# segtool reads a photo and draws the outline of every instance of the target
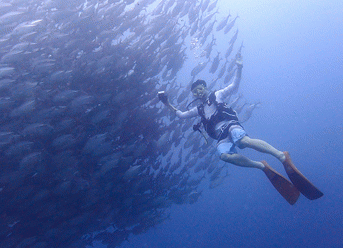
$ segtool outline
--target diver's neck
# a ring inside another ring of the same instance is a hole
[[[209,99],[210,92],[211,91],[207,90],[206,91],[202,97],[202,101],[205,101],[203,102],[207,101],[208,97]]]

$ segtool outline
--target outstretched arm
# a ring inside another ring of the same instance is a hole
[[[232,83],[226,87],[220,90],[216,91],[216,97],[222,99],[223,99],[229,96],[230,95],[235,94],[238,90],[241,79],[242,70],[243,66],[243,62],[242,57],[240,53],[239,52],[236,56],[236,65],[237,67],[236,74]]]
[[[190,118],[195,117],[199,114],[198,113],[197,107],[195,107],[187,111],[183,112],[179,110],[178,110],[175,112],[178,117],[181,118]]]
[[[197,113],[197,108],[195,107],[190,110],[183,112],[179,110],[170,103],[167,96],[164,92],[159,92],[158,95],[159,98],[164,105],[168,107],[171,111],[175,112],[176,115],[180,118],[189,118],[197,116],[198,112]]]

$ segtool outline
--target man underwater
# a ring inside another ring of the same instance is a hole
[[[198,106],[184,112],[171,105],[165,93],[161,92],[158,93],[159,99],[180,118],[190,118],[200,116],[202,125],[209,136],[217,141],[217,150],[220,155],[220,159],[226,162],[243,167],[257,168],[263,171],[274,186],[283,197],[292,205],[296,202],[300,194],[299,191],[307,198],[313,200],[318,198],[324,195],[305,177],[304,177],[294,165],[288,152],[281,152],[263,140],[249,138],[246,133],[243,127],[239,122],[236,112],[224,102],[225,98],[236,93],[240,84],[243,65],[242,58],[239,53],[236,58],[236,63],[237,69],[233,82],[226,87],[212,93],[207,87],[205,80],[197,80],[191,86],[191,91],[196,99],[202,101]],[[237,153],[236,146],[243,149],[248,147],[260,152],[269,154],[275,157],[282,163],[291,182],[270,167],[266,161],[254,161],[242,155]]]

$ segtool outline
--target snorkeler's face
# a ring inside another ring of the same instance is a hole
[[[205,95],[206,91],[206,87],[202,85],[199,85],[193,89],[192,92],[194,97],[197,98],[201,98]]]

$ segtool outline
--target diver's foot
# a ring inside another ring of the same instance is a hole
[[[280,153],[277,158],[278,158],[281,163],[285,163],[284,162],[286,159],[285,152],[280,152]]]
[[[256,168],[263,170],[263,172],[266,166],[262,163],[264,162],[256,162],[258,163],[258,167]]]

